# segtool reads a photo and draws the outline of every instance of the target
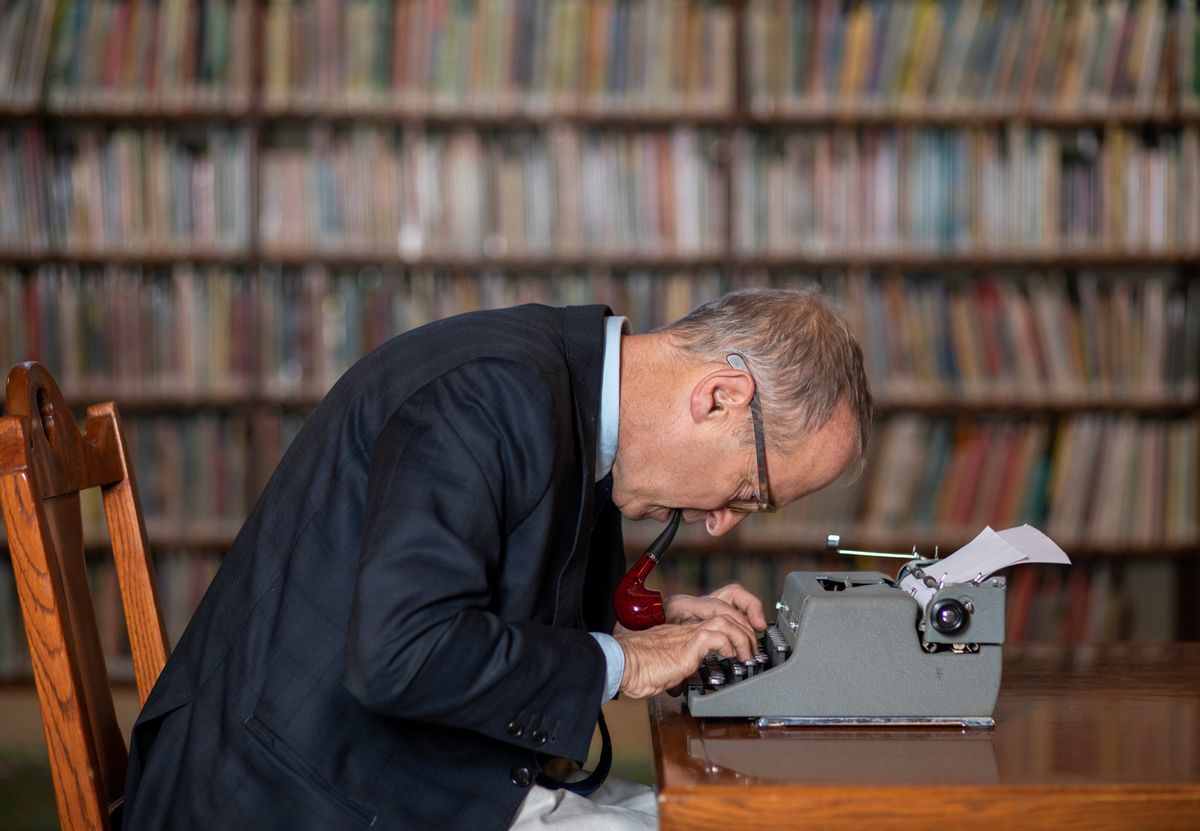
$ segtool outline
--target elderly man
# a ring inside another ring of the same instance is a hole
[[[661,331],[632,336],[604,307],[525,307],[461,315],[396,337],[360,361],[334,386],[290,448],[239,535],[138,720],[133,737],[124,822],[128,828],[249,827],[503,828],[562,809],[562,783],[548,775],[551,758],[584,759],[603,701],[617,693],[645,697],[679,684],[709,652],[748,658],[764,622],[761,604],[737,585],[703,598],[671,598],[662,627],[613,635],[612,593],[624,569],[619,517],[666,519],[675,508],[716,537],[755,512],[781,506],[827,485],[861,457],[872,417],[859,348],[840,316],[815,292],[759,290],[727,294]]]

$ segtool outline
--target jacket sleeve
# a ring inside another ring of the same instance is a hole
[[[558,424],[547,385],[530,370],[501,360],[478,360],[464,365],[428,384],[395,412],[373,446],[368,479],[364,539],[348,630],[346,685],[351,693],[373,712],[469,729],[515,745],[580,760],[586,757],[604,686],[605,664],[602,650],[587,632],[503,619],[494,613],[508,540],[560,475],[573,468],[555,437],[573,435],[573,424]]]

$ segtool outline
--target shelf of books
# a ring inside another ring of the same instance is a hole
[[[279,458],[329,386],[356,358],[393,335],[452,313],[522,303],[607,303],[644,332],[733,287],[818,282],[840,302],[861,339],[881,419],[862,475],[715,541],[688,527],[661,571],[668,590],[699,591],[739,578],[770,604],[790,568],[845,567],[821,550],[831,530],[859,549],[950,551],[983,527],[1032,522],[1060,541],[1078,565],[1013,580],[1008,637],[1029,640],[1156,640],[1200,636],[1194,589],[1200,568],[1200,22],[1196,0],[467,0],[9,0],[0,19],[0,368],[33,358],[49,365],[74,403],[116,399],[126,417],[174,640]],[[9,569],[0,567],[0,678],[21,676],[22,646]],[[94,584],[113,655],[122,655],[112,577],[97,553]],[[655,531],[630,523],[626,535],[632,553]]]

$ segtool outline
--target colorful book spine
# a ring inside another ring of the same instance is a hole
[[[49,53],[56,4],[47,0],[9,0],[0,11],[0,109],[11,109],[19,112],[33,109],[40,102],[43,78]]]
[[[15,207],[0,218],[0,246],[9,251],[32,254],[51,252],[72,255],[138,254],[187,256],[195,252],[244,252],[249,242],[250,166],[251,136],[245,128],[211,125],[189,130],[115,126],[108,128],[66,127],[47,133],[37,126],[0,128],[0,199]]]
[[[801,286],[817,282],[840,303],[860,341],[873,391],[884,405],[961,404],[1006,407],[1107,406],[1115,402],[1145,407],[1185,407],[1200,394],[1200,287],[1180,273],[1158,270],[1062,273],[1016,272],[969,277],[938,273],[824,269],[820,275],[768,271],[564,269],[525,272],[494,268],[263,266],[262,271],[182,264],[168,268],[125,268],[66,265],[0,272],[0,318],[10,322],[0,333],[0,366],[34,358],[47,363],[74,398],[232,402],[257,398],[314,401],[359,357],[400,332],[460,312],[535,302],[557,305],[603,303],[629,314],[636,331],[647,331],[682,317],[695,306],[733,288],[758,285]]]
[[[836,0],[748,0],[745,8],[743,63],[751,110],[760,117],[850,113],[1036,116],[1170,115],[1183,101],[1195,96],[1196,9],[1194,0],[1011,0],[896,0],[884,3],[846,3]]]
[[[819,258],[873,255],[1006,255],[1055,256],[1148,253],[1200,255],[1200,132],[1195,125],[1147,133],[1119,127],[1075,130],[1033,129],[1019,123],[1003,128],[850,127],[739,131],[733,141],[733,243],[736,254]]]
[[[951,279],[925,274],[868,273],[853,271],[838,279],[827,274],[826,282],[842,302],[860,340],[874,392],[884,402],[916,404],[929,401],[1010,403],[1014,405],[1099,404],[1109,401],[1146,404],[1194,401],[1198,390],[1200,335],[1200,289],[1174,272],[1138,271],[1098,272],[1086,270],[1072,276],[1062,273],[1018,272]]]
[[[972,420],[902,414],[884,419],[872,441],[865,472],[856,482],[837,482],[811,503],[807,500],[779,514],[743,524],[718,543],[694,528],[679,538],[681,547],[817,551],[831,530],[857,542],[854,547],[877,551],[908,539],[928,556],[936,544],[946,553],[970,539],[986,524],[998,529],[1028,523],[1043,529],[1066,549],[1121,556],[1131,551],[1177,550],[1194,545],[1198,532],[1196,504],[1200,459],[1195,453],[1200,435],[1200,421],[1193,416],[1164,418],[1083,413],[1058,419],[1000,417]],[[633,548],[649,542],[654,530],[643,523],[627,528],[627,541]]]
[[[599,255],[684,256],[714,255],[724,245],[724,183],[711,131],[683,128],[630,132],[559,127],[545,132],[515,131],[487,134],[472,129],[389,129],[365,127],[331,131],[316,128],[297,136],[282,132],[261,150],[262,188],[260,224],[265,255],[291,251],[376,255],[382,258],[569,256]]]
[[[255,0],[60,0],[45,82],[48,105],[53,109],[68,112],[79,109],[137,113],[148,108],[167,113],[211,109],[235,114],[247,110],[251,94]]]
[[[267,111],[300,108],[458,112],[511,115],[557,112],[602,113],[717,113],[732,109],[735,9],[730,3],[653,0],[497,0],[465,4],[440,0],[406,0],[396,3],[373,0],[272,0],[265,16],[264,94]]]

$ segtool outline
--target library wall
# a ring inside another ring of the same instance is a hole
[[[821,284],[842,306],[861,340],[880,415],[865,471],[776,515],[753,518],[719,541],[687,527],[655,576],[667,591],[704,591],[736,578],[772,604],[788,570],[822,567],[894,569],[887,561],[839,562],[821,550],[830,531],[859,548],[950,552],[984,527],[1032,523],[1059,540],[1076,565],[1011,575],[1009,640],[1145,641],[1200,638],[1200,71],[1197,0],[850,0],[399,0],[11,0],[0,7],[0,368],[33,358],[49,365],[72,403],[116,399],[127,421],[171,640],[176,641],[259,491],[322,394],[355,359],[395,334],[453,313],[519,303],[606,303],[645,332],[734,287]],[[88,557],[114,673],[128,675],[113,576],[99,549]],[[0,679],[28,674],[10,568],[0,568]],[[643,522],[625,528],[631,556],[657,532]],[[92,501],[88,522],[98,540],[102,521]]]

